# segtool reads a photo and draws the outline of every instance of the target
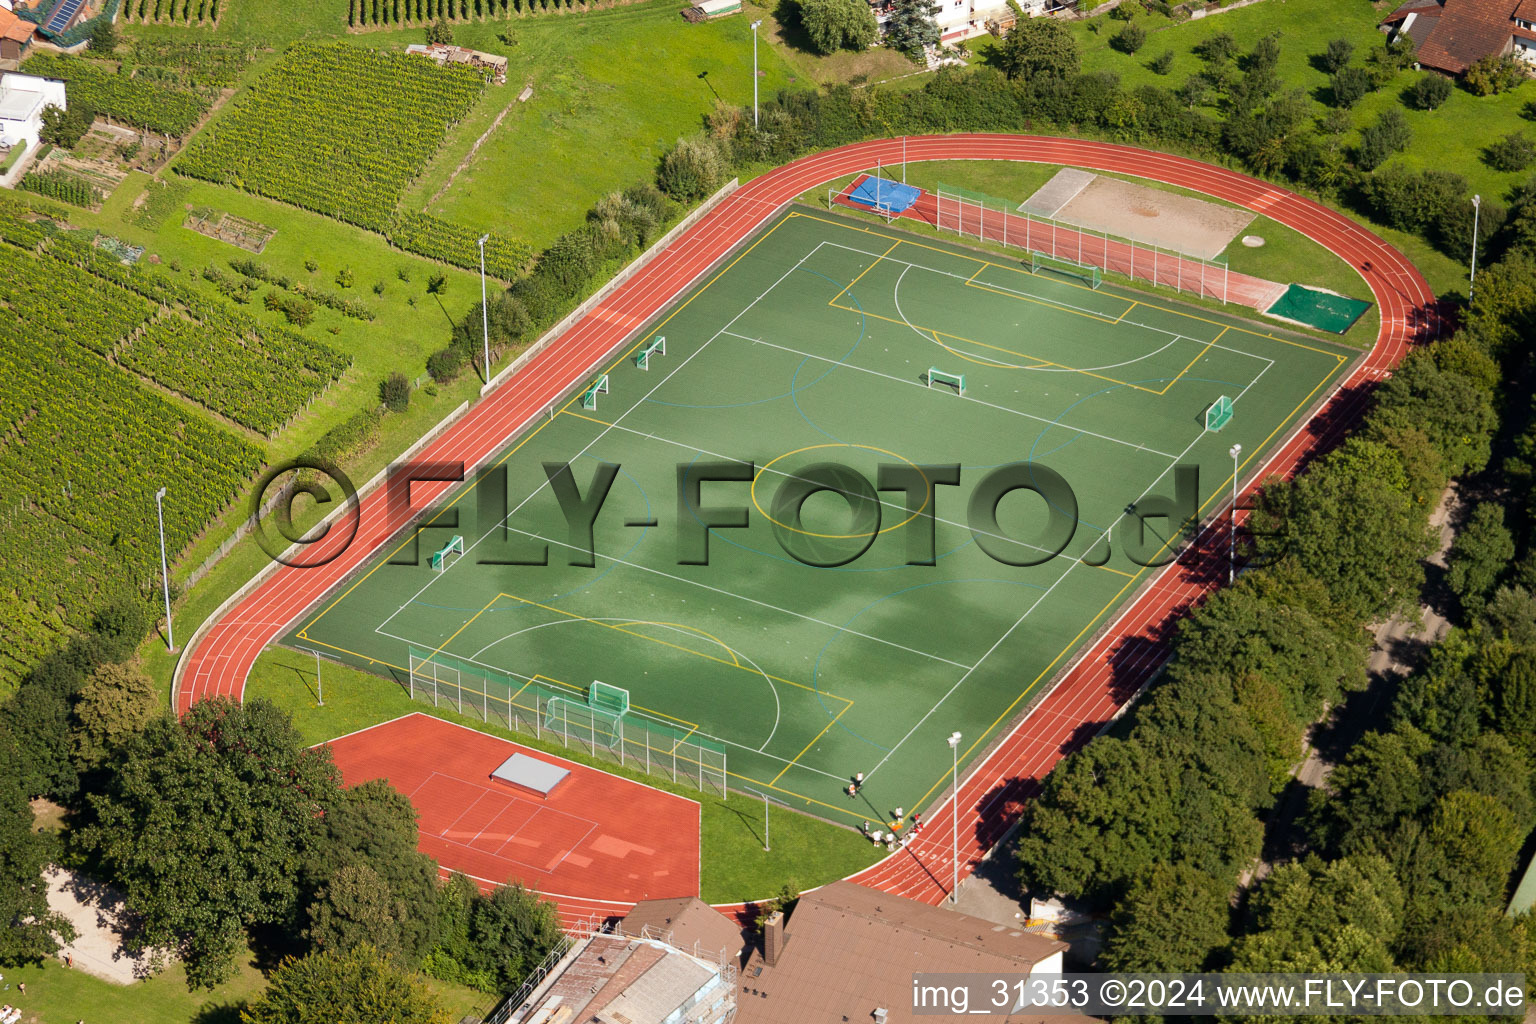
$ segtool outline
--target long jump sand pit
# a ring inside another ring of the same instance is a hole
[[[1225,206],[1097,174],[1083,184],[1084,171],[1065,167],[1030,198],[1021,208],[1072,225],[1162,247],[1205,259],[1216,258],[1254,218],[1253,212]],[[1064,204],[1057,198],[1069,194]]]

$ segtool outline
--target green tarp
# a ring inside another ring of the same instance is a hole
[[[1292,283],[1283,295],[1266,310],[1265,314],[1342,335],[1370,308],[1371,303]]]

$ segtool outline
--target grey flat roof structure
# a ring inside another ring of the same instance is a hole
[[[492,779],[513,785],[518,788],[546,796],[556,788],[570,773],[568,769],[516,752],[491,773]]]

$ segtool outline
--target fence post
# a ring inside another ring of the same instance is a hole
[[[434,708],[439,707],[439,690],[437,674],[437,666],[434,662],[433,667],[433,686]]]
[[[1229,272],[1229,265],[1224,265],[1223,270],[1224,270],[1222,302],[1225,306],[1228,296]]]

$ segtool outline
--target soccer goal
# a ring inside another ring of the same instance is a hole
[[[654,354],[666,356],[666,338],[662,336],[657,336],[645,344],[637,353],[634,358],[635,365],[642,370],[648,371],[649,358]]]
[[[1102,280],[1100,267],[1089,264],[1079,264],[1069,260],[1053,258],[1037,252],[1031,252],[1030,265],[1031,274],[1046,272],[1076,279],[1094,289],[1099,288]]]
[[[1233,400],[1228,396],[1222,395],[1207,410],[1205,421],[1207,431],[1215,432],[1221,429],[1230,422],[1234,413]]]
[[[568,745],[573,738],[595,748],[600,746],[609,750],[621,749],[623,741],[623,713],[601,708],[577,699],[555,696],[546,701],[543,710],[542,728],[561,736]]]
[[[627,689],[595,680],[588,689],[588,705],[622,715],[630,710],[630,695]]]
[[[589,384],[580,397],[581,408],[595,411],[597,407],[597,395],[609,393],[609,379],[607,373],[603,373]]]
[[[429,556],[429,565],[435,572],[443,572],[461,557],[464,553],[464,541],[462,536],[456,534],[445,546]]]
[[[926,386],[944,385],[953,388],[957,395],[964,395],[966,386],[964,374],[956,374],[947,372],[932,366],[927,373]]]

